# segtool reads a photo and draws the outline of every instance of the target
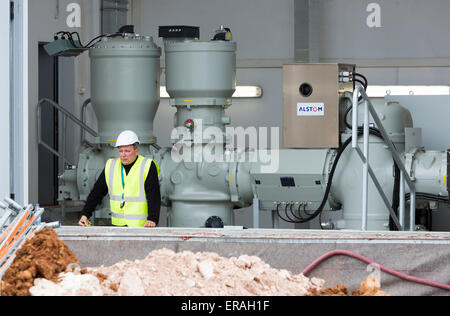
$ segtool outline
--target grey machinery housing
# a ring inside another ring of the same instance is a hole
[[[283,66],[283,149],[265,149],[236,148],[227,134],[227,128],[231,123],[231,118],[225,115],[236,89],[236,44],[229,29],[221,27],[210,41],[200,41],[199,28],[188,26],[160,26],[160,35],[164,40],[167,91],[170,96],[169,105],[176,108],[170,148],[160,148],[153,134],[153,122],[160,103],[161,49],[155,45],[152,38],[129,33],[118,34],[113,37],[104,37],[89,49],[91,64],[91,96],[90,101],[98,121],[98,136],[93,143],[85,142],[85,149],[80,153],[78,165],[65,171],[60,188],[59,202],[85,200],[109,158],[117,156],[114,139],[122,130],[133,129],[143,142],[140,146],[140,153],[155,160],[159,164],[162,204],[168,208],[168,227],[219,227],[233,225],[233,210],[253,206],[255,219],[260,211],[272,212],[274,221],[273,226],[277,228],[279,218],[294,223],[307,223],[320,216],[325,211],[342,211],[342,218],[319,222],[324,229],[361,229],[361,204],[363,171],[361,160],[348,145],[353,135],[348,119],[356,82],[356,70],[354,65],[334,64],[292,64]],[[396,102],[387,102],[383,99],[372,99],[371,102],[416,188],[418,207],[431,201],[448,202],[447,175],[448,151],[425,151],[412,135],[421,131],[414,127],[409,111]],[[394,210],[398,212],[399,202],[398,195],[399,178],[396,165],[372,118],[369,141],[370,165]],[[392,222],[391,216],[373,182],[369,180],[367,230],[383,230],[398,229]],[[110,218],[108,197],[94,214],[97,220]],[[278,169],[269,168],[268,162],[257,159],[260,151],[276,160]],[[209,152],[215,157],[210,162],[197,154]],[[358,126],[364,121],[362,109],[358,118]]]

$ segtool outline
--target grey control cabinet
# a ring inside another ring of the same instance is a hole
[[[333,64],[288,64],[283,66],[283,142],[284,148],[339,148],[340,100],[345,91],[353,92],[354,88],[353,76],[355,65]]]

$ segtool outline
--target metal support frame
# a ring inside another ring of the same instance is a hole
[[[72,163],[67,159],[66,154],[66,140],[67,118],[71,120],[81,128],[82,132],[82,138],[84,138],[84,131],[86,131],[92,135],[92,136],[97,137],[98,133],[93,130],[82,121],[81,121],[63,107],[62,106],[47,98],[44,98],[39,101],[37,105],[37,116],[38,138],[38,144],[42,146],[51,152],[63,161],[64,170],[67,164],[72,165]],[[60,153],[53,148],[42,140],[42,125],[41,127],[42,106],[46,103],[51,105],[63,114],[62,146],[62,153]],[[65,199],[63,198],[61,205],[61,222],[64,223],[65,213]],[[90,100],[87,100],[83,106],[84,108],[89,104]]]
[[[364,89],[361,85],[357,84],[353,96],[353,109],[352,132],[352,148],[356,150],[363,163],[363,182],[362,205],[362,230],[367,231],[368,201],[368,175],[370,175],[376,187],[391,215],[395,224],[399,230],[405,230],[405,180],[410,189],[410,231],[415,231],[415,203],[416,191],[415,186],[408,173],[398,153],[388,135],[371,102]],[[369,114],[371,115],[382,135],[385,143],[388,147],[395,161],[401,172],[400,191],[400,208],[399,213],[400,221],[397,217],[393,209],[369,163]],[[358,145],[358,116],[359,94],[363,97],[365,110],[364,115],[364,143],[362,152]]]

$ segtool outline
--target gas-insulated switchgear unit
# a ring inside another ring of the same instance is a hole
[[[365,77],[357,73],[354,65],[338,64],[288,64],[283,66],[283,98],[278,105],[283,114],[283,149],[263,149],[276,163],[276,168],[267,168],[268,161],[252,160],[256,153],[247,148],[230,148],[226,128],[231,122],[225,111],[231,106],[236,86],[236,44],[229,29],[222,26],[209,41],[200,41],[200,28],[188,26],[164,26],[159,28],[159,35],[164,41],[166,85],[170,98],[169,105],[175,108],[174,129],[170,137],[172,148],[159,148],[153,133],[153,122],[160,103],[160,64],[161,50],[150,38],[127,33],[104,37],[89,49],[91,60],[91,102],[98,120],[98,138],[81,152],[77,168],[64,172],[65,183],[60,188],[60,200],[85,200],[108,159],[116,156],[115,138],[123,130],[134,130],[143,142],[140,146],[141,154],[153,158],[159,165],[162,202],[168,209],[168,225],[174,227],[219,227],[235,225],[233,214],[235,210],[253,205],[254,212],[265,211],[273,212],[274,218],[294,223],[307,223],[319,218],[322,228],[337,229],[361,229],[361,208],[363,172],[361,157],[348,145],[352,142],[354,93],[356,85],[368,86]],[[385,138],[375,120],[371,117],[367,149],[370,153],[369,163],[378,180],[378,187],[369,179],[367,230],[408,229],[393,224],[392,214],[386,207],[386,198],[396,214],[403,203],[398,197],[400,182],[399,167],[387,145],[391,141],[415,186],[419,206],[429,201],[448,202],[448,193],[446,184],[448,152],[425,152],[415,136],[421,130],[414,128],[410,112],[396,102],[387,102],[383,99],[372,99],[371,103],[386,133]],[[363,147],[364,97],[360,94],[359,113],[356,118],[359,146]],[[106,198],[95,214],[96,218],[109,218],[109,205]],[[329,211],[342,211],[342,218],[325,221],[321,214]],[[202,155],[214,148],[214,159],[208,160]],[[380,185],[386,195],[384,200],[378,191]]]

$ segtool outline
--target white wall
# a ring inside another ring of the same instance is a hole
[[[11,24],[11,45],[12,53],[10,63],[10,77],[12,110],[10,114],[10,137],[11,141],[10,148],[11,164],[10,168],[11,180],[11,192],[14,198],[20,205],[28,205],[28,131],[28,119],[29,115],[28,110],[28,12],[28,0],[14,0],[14,18]]]
[[[2,100],[0,103],[0,128],[3,139],[9,140],[10,134],[10,71],[9,73],[10,65],[10,15],[9,2],[3,1],[0,4],[0,42],[3,43],[0,52],[0,69],[2,70],[0,74],[0,95],[2,96]],[[2,175],[2,179],[0,182],[0,199],[10,196],[10,146],[9,141],[3,143],[2,150],[2,155],[0,155],[0,172]]]
[[[447,16],[450,9],[450,2],[446,0],[369,0],[320,0],[320,58],[354,58],[358,59],[383,58],[431,58],[448,57],[449,42],[445,40],[450,26],[450,21]],[[370,13],[366,11],[369,3],[376,3],[380,5],[381,11],[381,27],[368,28],[366,20]]]
[[[450,11],[450,1],[444,0],[432,0],[428,1],[416,0],[370,0],[320,0],[320,46],[319,50],[321,59],[327,61],[346,61],[356,63],[362,73],[367,75],[371,84],[448,84],[450,80],[450,42],[446,40],[450,26],[448,15]],[[370,13],[366,10],[369,3],[376,3],[380,5],[381,27],[368,27],[366,20]]]
[[[144,35],[153,36],[159,46],[162,46],[162,40],[158,38],[158,27],[166,25],[191,25],[200,27],[200,40],[210,40],[221,24],[231,28],[233,38],[238,44],[238,59],[259,58],[292,58],[294,49],[293,42],[293,0],[229,0],[225,1],[221,0],[141,0],[141,26],[137,29]]]

